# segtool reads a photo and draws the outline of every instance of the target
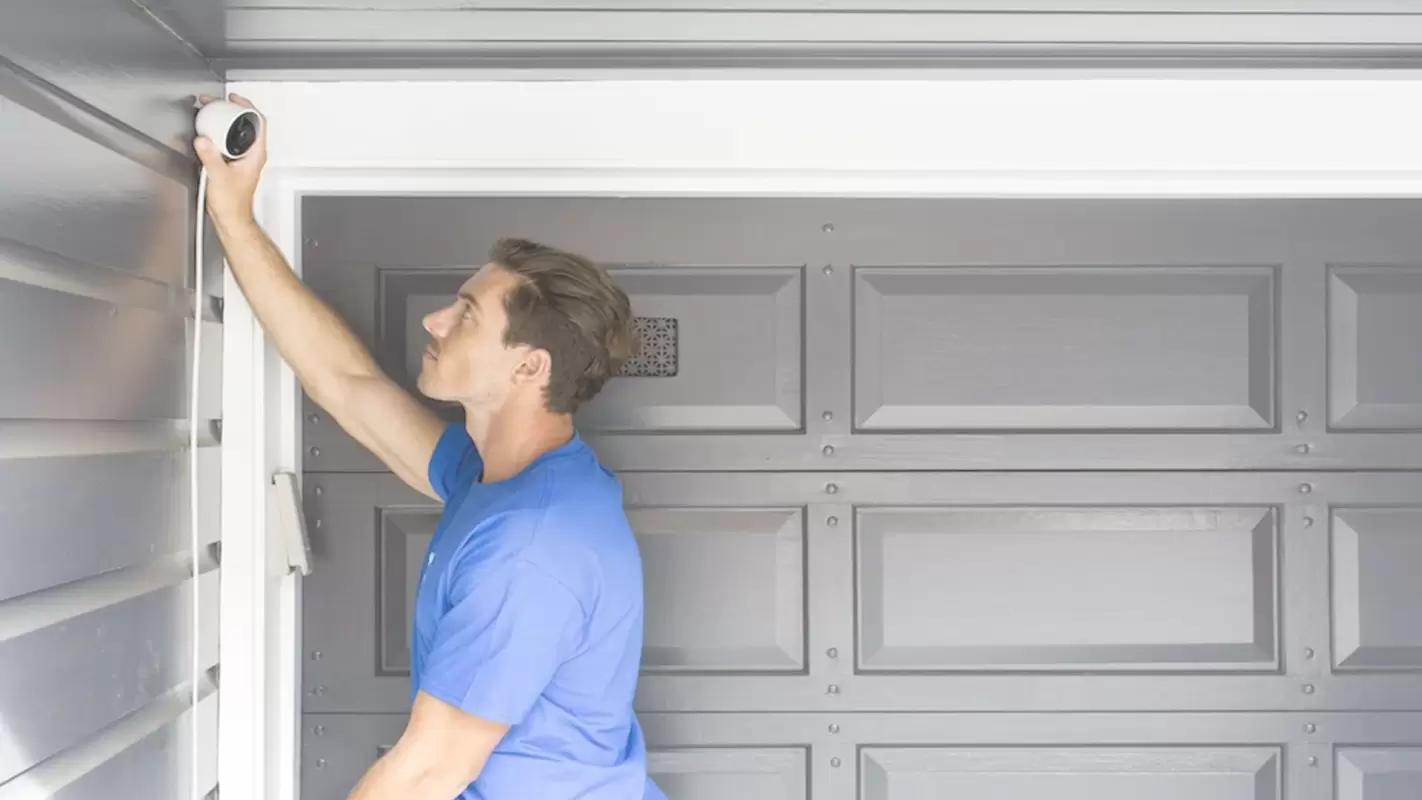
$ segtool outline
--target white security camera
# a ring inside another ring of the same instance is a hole
[[[256,111],[225,100],[214,100],[201,107],[197,114],[195,126],[197,134],[211,140],[226,159],[238,159],[245,155],[257,141],[262,119]]]

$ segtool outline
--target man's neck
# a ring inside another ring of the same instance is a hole
[[[475,444],[484,466],[482,482],[498,482],[516,475],[541,455],[565,444],[573,437],[574,429],[571,416],[551,413],[545,409],[508,407],[492,412],[481,409],[466,408],[466,428]]]

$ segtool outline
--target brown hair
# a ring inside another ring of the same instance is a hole
[[[551,374],[546,392],[546,407],[556,413],[570,413],[595,396],[638,346],[628,297],[604,269],[586,257],[522,239],[501,239],[489,252],[490,260],[522,278],[504,299],[509,324],[504,335],[505,345],[524,345],[546,350],[551,356]]]

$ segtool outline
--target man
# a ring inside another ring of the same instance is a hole
[[[295,276],[253,217],[253,197],[266,154],[265,126],[249,155],[230,164],[201,136],[194,143],[209,176],[207,207],[237,282],[268,336],[313,400],[411,487],[445,503],[419,582],[412,629],[412,711],[403,735],[355,786],[351,800],[664,799],[646,773],[644,737],[632,708],[642,643],[643,601],[640,555],[622,507],[621,486],[574,430],[571,413],[597,393],[634,346],[628,298],[601,269],[581,257],[521,240],[503,241],[448,305],[423,319],[430,338],[417,384],[424,395],[464,406],[466,423],[448,426],[385,375],[348,327]]]

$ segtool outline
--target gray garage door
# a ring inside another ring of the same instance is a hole
[[[304,271],[401,380],[413,375],[424,340],[419,317],[448,297],[499,235],[522,235],[585,251],[615,267],[646,333],[647,351],[580,416],[583,430],[622,477],[645,559],[648,615],[639,708],[654,748],[653,771],[674,800],[927,800],[1395,800],[1422,797],[1422,249],[1422,204],[1393,202],[464,199],[307,198]],[[308,404],[302,431],[316,562],[304,594],[303,782],[308,800],[339,798],[402,728],[408,701],[408,625],[414,577],[438,513]]]

